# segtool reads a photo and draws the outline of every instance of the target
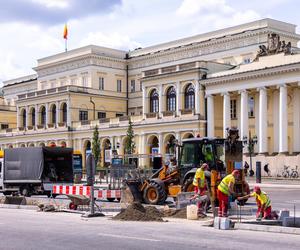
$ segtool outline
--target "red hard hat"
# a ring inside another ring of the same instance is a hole
[[[239,175],[240,174],[239,170],[233,170],[232,173],[232,175]]]
[[[260,192],[261,190],[259,186],[255,186],[254,188],[254,192]]]

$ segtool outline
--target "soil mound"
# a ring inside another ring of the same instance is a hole
[[[162,215],[157,208],[149,206],[145,208],[141,203],[135,202],[134,202],[125,209],[120,212],[120,213],[113,217],[113,220],[132,221],[163,221],[162,216]]]
[[[187,209],[186,207],[175,211],[175,213],[171,216],[170,217],[174,218],[178,218],[187,219]]]

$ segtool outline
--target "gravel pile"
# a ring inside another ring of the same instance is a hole
[[[125,209],[120,212],[120,213],[113,217],[113,220],[132,221],[163,221],[162,216],[163,216],[159,211],[158,209],[152,206],[146,207],[146,208],[141,204],[142,203],[134,202]]]

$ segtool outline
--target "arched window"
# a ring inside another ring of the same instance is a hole
[[[46,110],[44,106],[41,108],[41,125],[45,125],[46,121]]]
[[[66,123],[67,121],[67,105],[65,102],[62,107],[62,122]]]
[[[32,108],[31,113],[31,122],[32,126],[33,126],[37,125],[35,123],[35,108]]]
[[[151,113],[155,113],[159,112],[159,96],[156,89],[152,90],[152,91],[150,95],[150,111]]]
[[[56,105],[53,105],[52,108],[52,112],[51,110],[52,116],[52,124],[55,124],[56,122]]]
[[[22,113],[22,126],[25,127],[26,127],[26,110],[24,109]]]
[[[192,84],[190,84],[186,87],[185,92],[185,109],[194,109],[195,107],[195,92],[194,88]]]
[[[167,111],[175,111],[176,109],[176,91],[174,87],[170,87],[167,92]]]

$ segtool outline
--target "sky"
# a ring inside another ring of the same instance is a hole
[[[0,88],[3,81],[35,73],[33,69],[37,64],[37,59],[52,55],[64,51],[63,27],[66,22],[68,26],[68,50],[92,44],[129,51],[139,47],[145,47],[211,31],[244,23],[268,17],[295,24],[300,26],[300,20],[298,12],[300,7],[300,1],[294,0],[270,0],[266,1],[256,0],[247,1],[237,0],[0,0]],[[296,29],[300,34],[300,28]]]

